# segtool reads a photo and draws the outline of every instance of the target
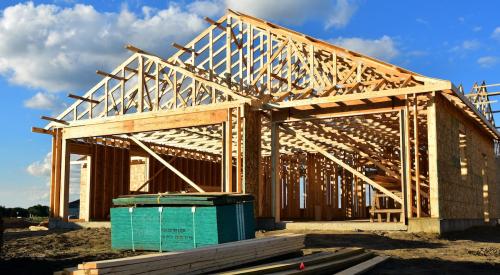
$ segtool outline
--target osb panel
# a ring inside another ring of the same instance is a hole
[[[88,169],[86,163],[85,165],[81,165],[80,180],[80,203],[79,218],[81,219],[87,217],[89,208],[88,207],[87,195],[89,186],[88,185]]]
[[[481,130],[478,126],[439,94],[436,99],[438,178],[440,217],[445,219],[460,218],[468,219],[483,218],[489,215],[489,219],[498,217],[496,204],[498,200],[496,172],[498,165],[494,156],[493,142],[489,136]],[[460,153],[459,136],[461,132],[465,135],[465,146],[463,153]],[[461,163],[465,160],[467,172],[462,171]],[[483,170],[485,175],[483,179]]]
[[[147,179],[147,166],[146,162],[142,163],[132,163],[130,166],[130,191],[133,191],[138,189]],[[141,190],[147,192],[148,190],[148,185]]]

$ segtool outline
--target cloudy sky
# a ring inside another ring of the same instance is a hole
[[[122,48],[127,42],[165,57],[172,53],[171,42],[185,43],[206,27],[203,17],[217,18],[229,7],[285,26],[304,33],[387,61],[427,76],[450,80],[457,84],[463,83],[468,90],[475,81],[500,82],[500,22],[497,18],[500,5],[497,1],[484,1],[481,5],[467,1],[438,1],[426,0],[404,1],[393,0],[379,1],[355,0],[273,0],[200,0],[190,1],[118,0],[98,1],[54,0],[23,2],[2,0],[0,5],[0,118],[2,126],[0,152],[0,206],[29,206],[37,203],[48,204],[48,186],[50,167],[50,140],[48,136],[30,133],[31,126],[44,126],[44,121],[39,120],[40,115],[55,115],[71,102],[65,97],[68,92],[82,94],[97,82],[96,69],[110,71],[130,54]]]

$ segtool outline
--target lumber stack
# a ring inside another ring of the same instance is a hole
[[[225,275],[277,274],[337,274],[348,275],[361,274],[365,272],[387,259],[387,257],[381,256],[376,256],[371,252],[367,252],[363,249],[357,248],[345,248],[335,252],[320,252],[285,260],[279,261],[222,272],[216,274]]]
[[[74,268],[69,268],[54,274],[88,275],[109,274],[121,274],[125,275],[145,273],[152,274],[200,274],[237,266],[282,255],[299,252],[304,246],[305,235],[301,234],[296,234],[289,233],[268,237],[234,242],[188,250],[174,252],[150,254],[124,258],[83,263]]]

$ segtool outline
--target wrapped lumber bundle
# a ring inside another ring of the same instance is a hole
[[[282,255],[299,252],[304,246],[304,240],[305,236],[301,234],[293,234],[289,233],[263,238],[240,241],[175,252],[159,253],[124,258],[83,263],[74,268],[70,268],[63,271],[57,272],[54,274],[122,274],[126,275],[147,273],[148,274],[200,274],[237,266]]]
[[[211,193],[187,194],[164,194],[125,196],[113,200],[114,207],[111,211],[112,248],[123,250],[138,250],[175,251],[254,238],[255,236],[253,206],[253,199],[252,195]]]

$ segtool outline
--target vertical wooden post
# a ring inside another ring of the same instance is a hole
[[[137,79],[138,87],[139,101],[138,108],[137,112],[143,112],[144,108],[144,76],[143,72],[144,68],[144,59],[141,54],[138,58],[138,66]]]
[[[232,63],[231,61],[232,49],[231,44],[232,22],[232,18],[231,16],[227,16],[226,25],[226,55],[225,59],[226,67],[225,76],[227,84],[228,87],[231,88],[231,81],[232,83],[231,74]],[[226,99],[229,99],[229,95],[226,95]]]
[[[224,123],[226,124],[225,131],[225,144],[226,148],[225,153],[225,165],[226,163],[225,172],[225,192],[233,192],[232,186],[233,188],[232,179],[233,179],[232,158],[232,108],[228,108],[228,114],[227,121]]]
[[[88,222],[89,220],[90,222],[90,211],[91,189],[91,183],[92,185],[91,176],[91,165],[92,157],[87,155],[86,160],[87,164],[86,173],[87,173],[86,178],[86,188],[85,193],[86,201],[87,205],[85,207],[86,211],[83,215],[84,220]],[[79,191],[82,192],[82,190]]]
[[[437,159],[438,157],[438,151],[437,144],[438,140],[437,121],[437,111],[436,106],[438,98],[436,93],[432,91],[431,97],[428,104],[427,111],[427,118],[428,140],[428,152],[429,181],[429,189],[430,209],[431,217],[440,217],[439,197],[439,193],[438,182],[439,182],[438,163]]]
[[[220,159],[221,167],[221,192],[226,192],[226,165],[226,127],[227,127],[225,122],[222,123],[221,142],[221,161]]]
[[[241,193],[242,193],[243,188],[242,187],[242,119],[241,112],[243,111],[242,108],[236,108],[237,116],[237,120],[236,124],[237,128],[237,155],[236,162],[237,160],[236,166],[237,170],[236,174],[237,174],[236,184],[237,188],[236,192]]]
[[[120,82],[120,94],[121,108],[120,115],[123,115],[125,112],[125,75],[125,71],[124,67],[121,71],[121,76],[122,78]],[[130,100],[132,100],[131,98]]]
[[[280,222],[281,200],[281,190],[280,167],[280,156],[279,149],[280,145],[279,140],[279,124],[275,122],[271,122],[271,173],[272,195],[272,212],[276,222]]]
[[[409,98],[410,97],[406,96],[406,102],[404,112],[405,115],[404,120],[405,120],[404,124],[405,130],[404,128],[405,136],[405,158],[406,180],[406,194],[407,204],[406,202],[407,208],[407,218],[413,218],[413,192],[412,183],[411,160],[411,150],[410,129]]]
[[[399,113],[400,123],[400,161],[401,165],[400,169],[401,173],[401,187],[403,203],[402,204],[402,210],[404,214],[405,218],[400,222],[406,223],[406,218],[408,218],[408,204],[409,202],[407,198],[407,188],[406,184],[407,180],[407,176],[406,161],[407,161],[406,154],[407,154],[406,149],[406,143],[407,141],[406,136],[406,132],[405,121],[406,123],[405,114],[405,109],[401,109]]]
[[[156,75],[155,84],[156,98],[155,103],[156,103],[153,108],[153,110],[158,111],[160,107],[160,62],[156,62]]]
[[[59,203],[59,217],[66,221],[67,221],[69,212],[69,191],[70,169],[70,154],[68,146],[68,140],[63,137],[62,136],[61,145],[61,181]]]
[[[50,217],[52,218],[59,217],[59,199],[60,195],[61,161],[61,129],[55,129],[54,134],[52,140],[52,156],[51,179],[50,202]]]
[[[421,216],[421,210],[420,177],[419,144],[419,136],[418,113],[418,97],[415,93],[414,98],[413,114],[414,130],[414,159],[415,171],[416,193],[416,203],[417,217],[420,218]]]
[[[109,88],[108,84],[109,80],[106,80],[104,84],[104,91],[105,95],[104,102],[104,117],[106,117],[108,116],[109,106],[108,108],[109,102]],[[76,116],[75,119],[76,121]]]
[[[242,193],[253,194],[255,201],[255,213],[260,216],[262,212],[262,205],[264,192],[260,176],[262,171],[261,162],[261,121],[260,112],[245,107],[242,108],[243,112],[243,120],[242,124],[243,128],[242,153],[242,167],[243,171],[242,186]]]

